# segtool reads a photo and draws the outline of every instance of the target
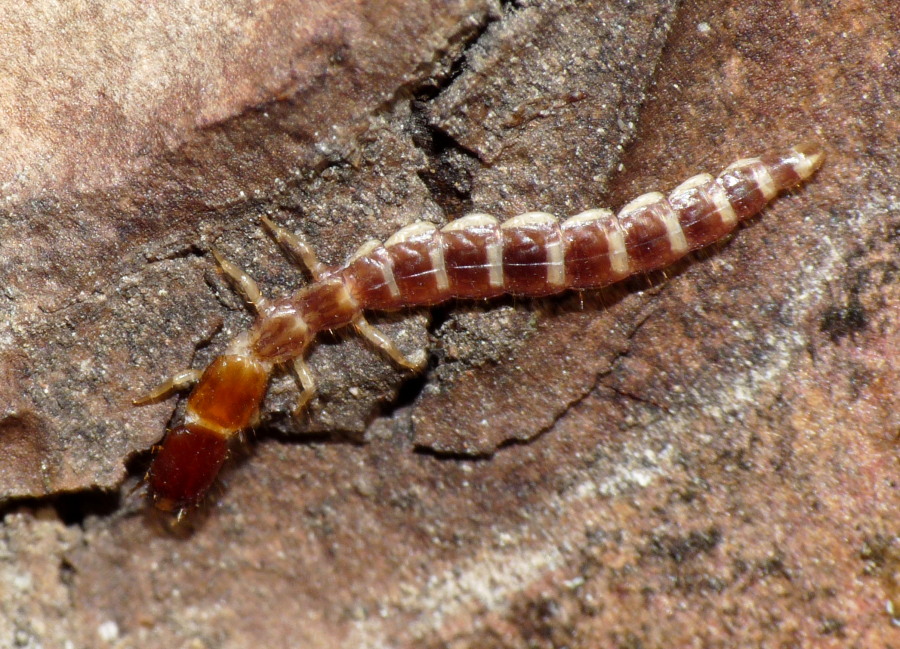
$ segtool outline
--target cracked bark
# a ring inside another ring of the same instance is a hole
[[[14,14],[4,29],[10,84],[0,88],[8,145],[0,158],[5,203],[0,235],[1,494],[7,504],[2,530],[0,644],[147,647],[167,646],[460,647],[751,645],[881,646],[892,634],[884,599],[897,595],[898,229],[894,171],[898,165],[897,8],[890,3],[845,1],[792,13],[785,3],[463,2],[275,3],[192,13],[97,12],[89,6]],[[563,215],[673,186],[690,175],[813,134],[828,142],[829,162],[812,184],[780,200],[735,237],[664,273],[595,294],[531,302],[464,303],[377,319],[407,351],[428,345],[433,361],[425,378],[411,380],[355,339],[325,338],[309,358],[322,390],[304,422],[287,418],[297,392],[289,379],[274,382],[253,452],[241,454],[183,539],[168,534],[131,490],[175,403],[135,409],[132,396],[187,364],[202,366],[250,319],[208,260],[211,244],[250,271],[273,296],[295,288],[299,273],[277,255],[257,224],[264,211],[309,239],[324,260],[338,264],[357,245],[421,217],[441,222],[474,208],[506,217],[537,208]]]

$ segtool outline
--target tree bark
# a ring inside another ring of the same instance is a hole
[[[5,82],[0,88],[2,218],[0,222],[0,489],[5,515],[0,538],[0,646],[93,647],[374,647],[883,646],[896,634],[884,603],[896,600],[900,358],[900,208],[896,199],[900,128],[899,9],[888,0],[845,0],[805,7],[771,0],[733,1],[319,2],[272,0],[219,7],[78,2],[10,8],[2,30]],[[441,224],[475,209],[506,218],[534,209],[566,216],[591,207],[619,207],[642,192],[670,189],[691,175],[810,138],[824,142],[829,159],[812,181],[778,200],[729,239],[665,271],[598,292],[532,301],[505,299],[372,317],[407,352],[429,348],[429,371],[412,378],[351,336],[324,337],[308,358],[321,389],[301,422],[289,416],[297,391],[289,375],[273,381],[261,425],[237,454],[212,498],[176,530],[148,509],[139,486],[151,452],[176,410],[176,399],[137,409],[132,400],[178,369],[205,366],[251,318],[213,267],[212,246],[257,278],[268,296],[284,295],[305,281],[260,230],[262,213],[303,235],[326,263],[339,264],[358,246],[422,217]]]

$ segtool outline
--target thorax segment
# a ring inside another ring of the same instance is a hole
[[[323,278],[287,297],[272,301],[263,308],[250,332],[250,347],[259,358],[276,363],[299,357],[318,331],[336,329],[349,325],[360,312],[359,305],[347,289],[341,275],[332,275]]]

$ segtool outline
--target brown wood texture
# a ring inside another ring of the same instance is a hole
[[[38,2],[8,7],[3,24],[0,175],[0,499],[0,646],[91,647],[439,647],[888,646],[898,638],[884,605],[898,590],[900,272],[898,7],[889,0],[650,2],[339,1],[323,3],[296,0],[209,6]],[[408,354],[428,346],[432,359],[425,377],[412,380],[356,338],[326,338],[309,357],[321,390],[304,422],[289,420],[297,389],[287,376],[274,381],[247,452],[234,459],[208,505],[174,534],[134,489],[175,408],[175,400],[135,409],[131,399],[177,369],[206,364],[251,319],[213,267],[211,245],[255,276],[268,296],[287,295],[302,280],[258,226],[261,213],[305,235],[326,263],[338,264],[368,237],[383,238],[419,217],[442,223],[475,209],[506,217],[535,209],[564,215],[603,205],[616,208],[644,191],[670,188],[693,173],[812,136],[827,144],[828,161],[811,183],[777,201],[728,241],[669,270],[582,297],[455,304],[376,319]]]

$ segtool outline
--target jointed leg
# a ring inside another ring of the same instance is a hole
[[[226,259],[216,250],[212,248],[212,254],[223,271],[230,279],[234,285],[236,289],[247,302],[252,305],[257,312],[261,310],[264,299],[255,281],[247,273],[231,262]]]
[[[327,268],[319,262],[315,253],[308,244],[295,234],[277,225],[264,215],[260,218],[280,247],[287,252],[288,256],[300,261],[309,272],[313,279],[318,279]]]
[[[387,355],[395,362],[399,365],[415,372],[420,372],[424,368],[427,361],[423,354],[422,358],[418,361],[414,361],[408,358],[398,349],[393,341],[382,332],[373,326],[360,314],[353,320],[352,325],[356,331],[373,345]]]
[[[314,378],[309,368],[303,359],[299,357],[293,361],[293,369],[296,377],[300,385],[301,390],[294,413],[294,415],[299,417],[308,403],[314,396],[316,392],[316,387]]]
[[[161,384],[156,387],[149,393],[133,401],[133,405],[145,405],[164,398],[177,391],[181,391],[193,386],[200,378],[202,374],[202,370],[192,369],[188,369],[177,373]]]

